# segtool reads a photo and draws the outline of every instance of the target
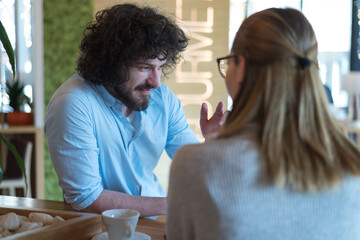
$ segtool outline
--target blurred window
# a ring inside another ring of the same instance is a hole
[[[341,90],[341,75],[349,72],[350,66],[351,21],[352,19],[352,5],[353,1],[349,0],[337,1],[339,0],[271,0],[230,0],[230,21],[229,44],[229,49],[236,33],[243,19],[255,12],[272,7],[289,7],[301,10],[311,23],[317,37],[319,54],[318,56],[321,81],[330,88],[335,107],[346,107],[348,104],[348,94]]]
[[[16,78],[19,78],[26,86],[26,90],[25,94],[32,100],[33,71],[32,66],[32,35],[32,0],[0,0],[0,19],[8,35],[16,56]],[[0,81],[1,85],[0,98],[2,98],[3,107],[3,111],[6,112],[10,110],[6,105],[7,105],[9,101],[4,89],[5,82],[12,79],[12,72],[10,62],[1,43],[0,54],[0,58],[1,62],[0,67]],[[24,106],[24,111],[29,112],[31,111],[30,106]]]

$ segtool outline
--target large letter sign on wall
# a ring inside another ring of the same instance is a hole
[[[219,74],[217,68],[216,58],[227,55],[228,51],[229,17],[229,1],[215,0],[211,1],[199,0],[194,1],[188,0],[176,0],[175,7],[176,19],[187,35],[191,39],[184,55],[184,61],[179,64],[176,68],[175,75],[175,83],[171,82],[166,83],[175,93],[181,101],[186,113],[188,122],[199,137],[202,138],[199,124],[200,108],[202,103],[205,102],[209,105],[209,116],[211,116],[219,101],[223,101],[226,105],[227,94],[224,81]]]

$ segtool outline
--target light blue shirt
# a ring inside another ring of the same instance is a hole
[[[161,197],[166,195],[153,171],[157,164],[164,148],[171,159],[178,148],[185,144],[197,143],[198,139],[189,127],[179,100],[163,83],[159,88],[152,90],[149,107],[145,110],[133,112],[133,121],[129,121],[122,113],[121,102],[115,98],[102,86],[87,82],[78,75],[74,75],[55,92],[49,103],[46,117],[45,130],[52,162],[59,179],[59,183],[63,190],[65,200],[78,210],[84,209],[93,203],[104,189],[112,190],[134,195]]]

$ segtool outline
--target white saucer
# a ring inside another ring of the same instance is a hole
[[[138,232],[134,232],[134,234],[132,238],[132,240],[151,240],[151,237],[148,235],[144,233]],[[91,238],[91,240],[109,240],[107,231],[97,235]]]

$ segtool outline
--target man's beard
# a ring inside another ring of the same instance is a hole
[[[132,92],[130,92],[125,88],[114,86],[113,89],[115,93],[117,98],[122,102],[122,104],[126,105],[128,109],[135,111],[141,111],[146,109],[149,105],[150,98],[150,94],[148,95],[141,95],[140,100],[139,98],[135,98],[132,94]],[[135,90],[138,89],[150,89],[154,88],[151,85],[147,84],[141,84],[136,87]]]

